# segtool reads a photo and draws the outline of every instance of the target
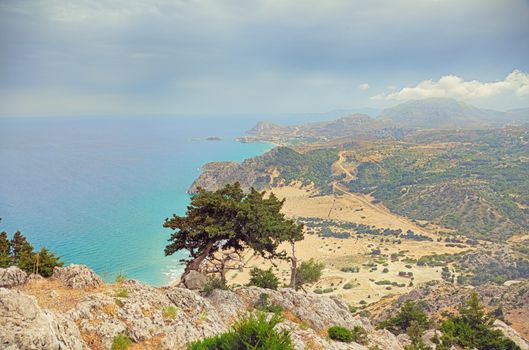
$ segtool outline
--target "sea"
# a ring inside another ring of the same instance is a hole
[[[65,263],[86,264],[110,283],[119,273],[155,286],[165,285],[176,279],[182,271],[181,258],[185,257],[185,251],[167,257],[163,255],[171,230],[162,227],[166,217],[184,214],[190,198],[186,191],[206,162],[227,160],[238,161],[264,153],[274,146],[266,143],[239,143],[235,139],[254,125],[258,118],[242,117],[184,117],[78,117],[0,118],[0,231],[6,231],[10,237],[19,229],[37,249],[44,246],[59,254]],[[219,137],[220,141],[207,140],[208,137]]]
[[[228,160],[240,162],[247,158],[262,154],[274,147],[268,143],[242,143],[235,141],[259,121],[265,119],[276,123],[293,124],[332,119],[349,113],[342,110],[322,114],[270,115],[203,116],[67,117],[0,117],[0,231],[7,231],[9,238],[19,229],[37,249],[44,246],[58,254],[66,264],[86,264],[110,283],[119,274],[156,286],[168,285],[184,271],[179,259],[186,258],[186,252],[180,252],[168,257],[163,255],[171,230],[162,227],[165,219],[173,215],[183,215],[190,200],[186,191],[200,173],[200,168],[207,162]],[[211,137],[220,138],[220,141],[206,140]]]

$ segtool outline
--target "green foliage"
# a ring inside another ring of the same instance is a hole
[[[250,314],[244,318],[235,323],[229,331],[220,335],[203,339],[203,340],[192,343],[188,346],[188,350],[293,350],[293,347],[289,332],[285,330],[279,331],[274,328],[277,324],[283,321],[282,315],[274,314],[270,317],[265,313],[257,313],[256,315]]]
[[[189,253],[190,258],[181,260],[186,264],[186,271],[198,269],[203,260],[222,250],[242,251],[246,248],[250,248],[265,258],[286,258],[285,251],[277,252],[280,243],[286,241],[294,242],[303,238],[303,227],[286,218],[281,211],[284,201],[279,200],[272,194],[266,197],[264,192],[259,192],[253,189],[248,193],[244,193],[238,182],[213,192],[201,189],[192,197],[185,216],[174,216],[164,222],[164,227],[174,230],[165,249],[165,254],[170,255],[183,250]]]
[[[301,181],[305,183],[312,182],[325,192],[330,191],[330,184],[333,179],[331,170],[332,166],[338,159],[337,151],[333,149],[322,149],[314,150],[303,153],[299,153],[292,149],[287,147],[278,147],[269,153],[269,157],[261,157],[257,166],[258,172],[265,172],[271,168],[279,169],[280,175],[275,181],[284,180],[287,184],[297,180]]]
[[[279,279],[273,272],[271,266],[268,270],[264,270],[257,268],[253,268],[250,272],[251,277],[248,286],[254,286],[268,289],[277,290],[279,283]]]
[[[1,232],[0,235],[0,268],[6,268],[10,266],[11,257],[10,256],[10,243],[7,237],[7,233],[5,232]]]
[[[449,347],[453,345],[458,345],[467,348],[474,348],[492,350],[520,350],[520,347],[516,345],[513,341],[505,337],[501,331],[494,329],[492,325],[494,320],[491,316],[486,314],[483,307],[480,303],[477,294],[473,293],[467,303],[459,309],[459,316],[451,316],[441,324],[441,329],[442,335],[440,340],[444,347]]]
[[[350,283],[347,283],[343,285],[343,289],[351,289],[355,286],[353,284],[349,282]]]
[[[422,144],[433,142],[454,142],[451,147],[432,149],[410,146],[394,145],[381,161],[376,162],[366,161],[357,166],[356,179],[349,184],[350,189],[356,192],[371,193],[392,210],[413,219],[430,221],[457,230],[463,234],[477,238],[490,238],[503,239],[529,229],[529,210],[525,208],[529,203],[529,162],[521,161],[529,152],[529,146],[523,136],[527,129],[521,128],[508,130],[468,131],[456,133],[434,131],[410,140]]]
[[[311,258],[310,260],[304,261],[297,267],[296,272],[296,289],[302,288],[304,284],[309,284],[317,282],[321,278],[323,269],[326,266],[322,263],[320,263]]]
[[[352,331],[344,327],[338,326],[333,326],[328,329],[328,335],[330,339],[337,341],[349,343],[353,341],[353,336]]]
[[[44,277],[50,277],[53,273],[54,267],[63,265],[63,262],[61,262],[59,257],[54,254],[54,253],[43,247],[38,253],[39,268],[38,269],[39,274]]]
[[[226,285],[225,281],[218,277],[210,276],[209,276],[205,285],[204,284],[203,292],[205,296],[210,296],[215,289],[226,290],[228,290],[228,286]]]
[[[129,337],[125,335],[119,334],[113,338],[112,344],[111,346],[111,350],[126,350],[132,343],[132,342]]]
[[[124,288],[120,288],[122,289],[117,290],[115,296],[119,298],[128,298],[128,290]]]
[[[34,254],[33,247],[22,234],[20,231],[17,231],[11,240],[10,244],[12,255],[11,263],[16,266],[28,273],[32,273],[34,269]]]
[[[177,311],[177,308],[174,306],[172,305],[168,307],[164,307],[162,310],[162,317],[166,319],[175,319]]]
[[[115,278],[115,282],[116,284],[120,284],[126,281],[128,278],[126,274],[120,271],[116,276]]]
[[[257,302],[254,306],[255,309],[265,312],[277,313],[281,313],[283,310],[281,306],[274,303],[270,302],[269,297],[269,295],[265,293],[261,293]]]
[[[407,332],[411,325],[415,323],[415,327],[419,327],[423,330],[427,329],[430,323],[422,307],[418,304],[412,301],[406,301],[402,306],[395,316],[391,317],[380,323],[379,322],[378,328],[383,328],[387,329],[395,334],[399,334]]]
[[[63,266],[63,262],[60,261],[60,257],[57,256],[44,247],[42,247],[40,251],[35,252],[33,247],[19,230],[13,236],[13,238],[9,241],[6,232],[0,232],[0,267],[4,268],[13,265],[18,267],[27,273],[31,274],[36,272],[38,267],[38,273],[44,277],[50,277],[53,273],[54,266]]]

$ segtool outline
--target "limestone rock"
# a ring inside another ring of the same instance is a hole
[[[494,327],[502,331],[506,337],[510,338],[513,342],[517,344],[522,350],[529,350],[529,342],[528,342],[517,332],[512,328],[500,320],[495,320],[494,323]]]
[[[207,277],[199,272],[194,270],[191,270],[184,278],[183,282],[185,286],[186,287],[191,290],[203,290],[207,282]]]
[[[6,268],[0,268],[0,287],[11,287],[27,283],[28,278],[27,274],[19,268],[15,266],[13,266]]]
[[[77,265],[73,264],[67,267],[55,267],[54,272],[52,278],[62,281],[66,285],[70,287],[75,289],[92,288],[97,288],[102,286],[103,282],[101,278],[93,271],[87,267],[83,265]]]
[[[0,347],[7,349],[35,350],[39,349],[46,350],[60,350],[64,349],[79,350],[83,350],[88,349],[86,345],[82,339],[78,329],[72,321],[63,315],[56,314],[47,310],[43,310],[39,307],[35,298],[16,290],[0,288],[0,318],[2,324],[0,328]]]

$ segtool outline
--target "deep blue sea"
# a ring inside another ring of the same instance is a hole
[[[0,229],[12,235],[16,229],[22,231],[36,247],[45,246],[59,254],[66,263],[87,264],[108,281],[112,281],[119,272],[153,285],[166,285],[180,273],[179,256],[164,257],[163,250],[171,231],[162,227],[165,218],[174,214],[183,214],[189,199],[186,189],[199,174],[200,166],[209,161],[233,160],[238,161],[263,153],[272,147],[268,144],[242,144],[233,140],[255,124],[257,118],[203,117],[156,117],[64,118],[0,118]],[[208,136],[220,136],[223,141],[205,141]]]

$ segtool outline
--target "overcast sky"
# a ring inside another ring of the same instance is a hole
[[[429,97],[454,97],[482,107],[504,109],[529,106],[529,1],[525,0],[302,0],[226,0],[144,0],[102,1],[90,0],[54,1],[0,0],[0,116],[25,115],[201,114],[321,112],[359,107],[383,108],[410,99]]]

